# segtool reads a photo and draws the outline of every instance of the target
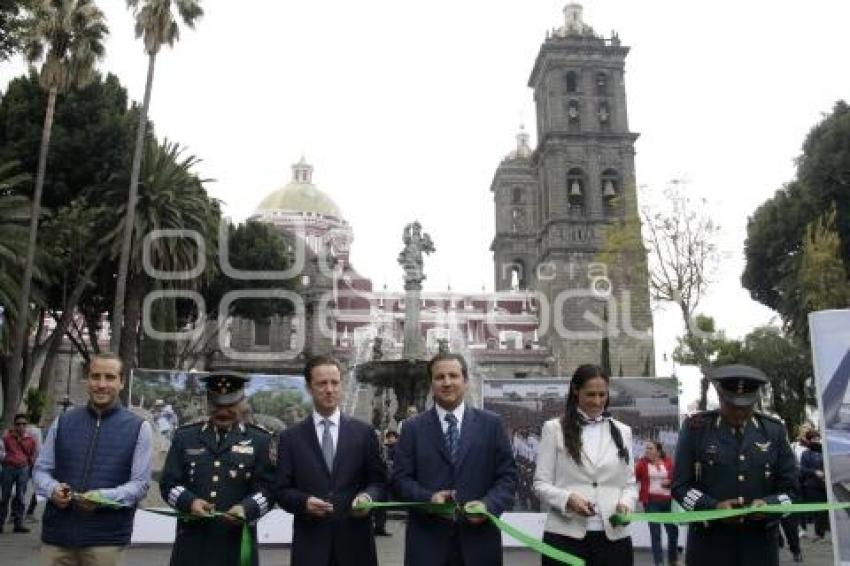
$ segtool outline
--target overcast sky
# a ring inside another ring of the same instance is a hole
[[[219,0],[202,2],[207,13],[194,31],[184,30],[179,45],[159,56],[151,109],[158,135],[178,141],[203,160],[198,173],[218,180],[208,188],[235,220],[246,218],[268,192],[290,182],[290,166],[303,154],[315,166],[314,182],[338,203],[354,230],[353,263],[379,287],[401,288],[401,271],[396,263],[404,224],[418,218],[435,242],[437,252],[426,260],[426,289],[492,290],[493,203],[489,188],[496,165],[512,148],[520,122],[535,132],[531,90],[525,85],[546,30],[562,25],[563,0],[400,2],[388,0],[336,1]],[[671,178],[687,178],[691,190],[707,197],[723,228],[723,262],[705,307],[733,337],[771,320],[772,313],[749,299],[739,282],[747,216],[794,174],[794,163],[806,133],[839,98],[850,98],[850,51],[847,40],[850,3],[845,0],[767,1],[594,0],[585,2],[585,21],[607,37],[613,29],[630,48],[626,79],[630,128],[639,134],[635,175],[645,191],[659,191]],[[146,65],[141,43],[134,40],[132,18],[120,0],[100,0],[111,30],[103,69],[117,74],[135,100],[142,97]],[[659,313],[656,318],[658,373],[671,369],[662,359],[679,331],[675,315]],[[0,86],[23,70],[20,61],[0,66]]]

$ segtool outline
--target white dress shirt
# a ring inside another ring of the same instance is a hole
[[[435,403],[437,413],[444,437],[448,429],[448,424],[445,420],[445,416],[449,413],[453,413],[457,420],[458,439],[460,438],[465,407],[465,402],[462,401],[454,410],[448,411]]]
[[[335,455],[338,443],[339,427],[341,415],[339,408],[337,408],[332,415],[325,417],[313,410],[313,419],[319,445],[321,448],[324,429],[323,420],[327,418],[331,423],[330,428],[334,452]]]

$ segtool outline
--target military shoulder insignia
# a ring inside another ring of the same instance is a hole
[[[271,435],[273,434],[270,430],[260,425],[252,423],[247,423],[247,426],[251,428],[262,432]]]
[[[759,411],[756,411],[754,414],[763,419],[785,426],[783,419],[777,415],[772,414]]]
[[[704,412],[698,412],[688,417],[687,422],[688,428],[692,430],[696,430],[704,428],[710,424],[712,416],[712,412],[708,411]]]

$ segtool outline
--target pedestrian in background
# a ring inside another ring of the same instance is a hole
[[[27,430],[28,421],[26,414],[20,413],[14,416],[13,428],[7,431],[2,438],[5,454],[0,475],[0,484],[2,488],[2,499],[0,499],[0,533],[2,533],[9,510],[10,502],[14,526],[13,533],[28,533],[29,529],[23,526],[26,489],[37,454],[37,443]]]
[[[673,473],[673,461],[665,454],[662,443],[652,440],[644,442],[644,456],[636,463],[635,473],[639,486],[639,499],[646,512],[670,512],[672,499],[670,489]],[[667,548],[668,566],[678,565],[678,525],[673,523],[663,524],[667,534],[668,544]],[[663,562],[663,549],[661,529],[661,524],[649,522],[653,559],[655,566],[661,566]]]

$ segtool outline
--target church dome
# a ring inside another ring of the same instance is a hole
[[[289,184],[268,194],[259,205],[256,212],[260,213],[276,211],[294,213],[313,213],[336,218],[342,220],[342,214],[337,204],[325,193],[316,187],[312,182],[312,173],[313,169],[302,156],[300,161],[292,166],[293,172],[293,179]]]

